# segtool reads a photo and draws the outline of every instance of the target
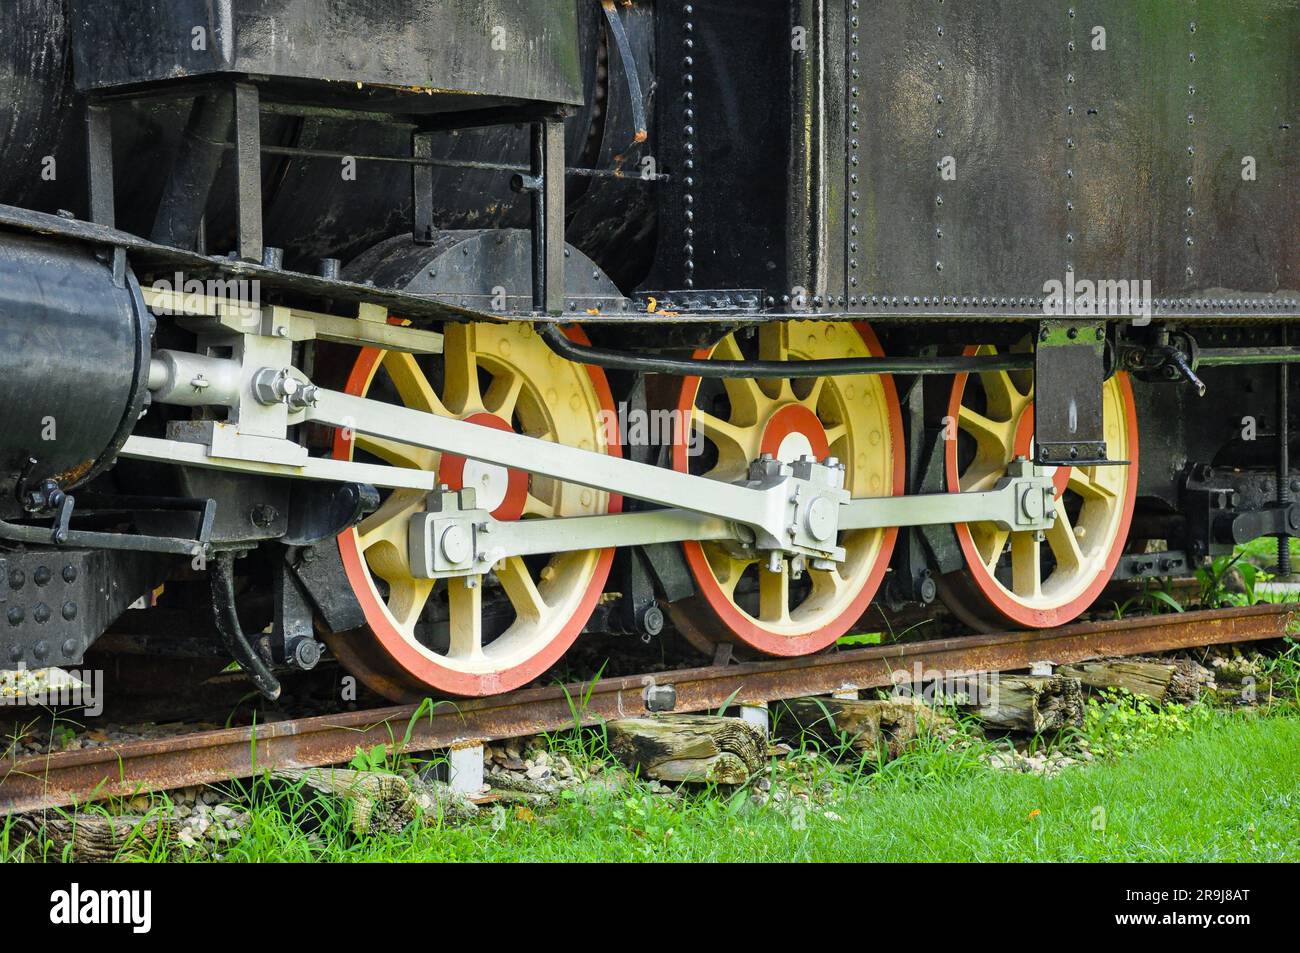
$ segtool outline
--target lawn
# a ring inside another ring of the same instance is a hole
[[[1210,725],[1123,757],[1065,770],[1053,778],[989,769],[975,759],[936,748],[874,775],[833,768],[820,759],[805,759],[809,785],[822,792],[813,805],[755,804],[746,793],[698,792],[681,798],[654,793],[638,781],[614,791],[585,789],[552,809],[493,806],[479,820],[357,842],[323,832],[310,843],[273,808],[256,808],[242,842],[228,851],[225,860],[472,861],[837,861],[1227,861],[1300,860],[1300,718],[1219,714]]]

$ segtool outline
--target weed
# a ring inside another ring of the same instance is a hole
[[[1142,609],[1151,614],[1160,614],[1164,612],[1184,612],[1184,607],[1171,593],[1171,580],[1164,578],[1157,581],[1149,578],[1144,581],[1143,592],[1120,603],[1112,603],[1116,620],[1122,620],[1135,609]]]
[[[1244,549],[1217,557],[1205,565],[1196,569],[1196,575],[1201,587],[1201,604],[1207,608],[1212,609],[1228,606],[1244,606],[1253,605],[1259,601],[1256,594],[1256,586],[1259,581],[1269,578],[1258,566],[1246,559]],[[1242,592],[1233,592],[1228,589],[1228,582],[1234,569],[1241,580]]]
[[[1214,709],[1202,702],[1187,706],[1175,704],[1158,704],[1147,698],[1133,695],[1121,689],[1108,689],[1096,697],[1090,698],[1085,709],[1084,724],[1080,737],[1086,740],[1090,750],[1096,757],[1111,757],[1136,751],[1209,725],[1216,717]]]

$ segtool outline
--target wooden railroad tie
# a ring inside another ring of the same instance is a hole
[[[607,723],[608,743],[611,751],[623,764],[643,777],[668,782],[714,783],[732,785],[743,784],[763,768],[768,746],[762,730],[738,718],[700,715],[663,715],[614,720]]]

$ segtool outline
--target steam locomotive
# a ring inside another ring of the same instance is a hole
[[[272,699],[284,672],[331,658],[390,699],[503,693],[543,676],[586,631],[682,636],[699,651],[788,657],[831,649],[874,603],[943,603],[977,629],[1054,627],[1085,613],[1112,579],[1180,575],[1252,538],[1276,536],[1283,573],[1300,523],[1300,475],[1291,465],[1289,325],[1300,317],[1297,187],[1298,0],[291,0],[5,0],[0,22],[0,668],[70,667],[127,637],[135,664],[192,653],[232,660]]]

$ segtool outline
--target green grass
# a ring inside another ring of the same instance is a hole
[[[637,782],[620,791],[581,794],[547,811],[498,806],[471,823],[352,842],[328,824],[312,842],[270,805],[254,809],[253,825],[226,860],[445,861],[757,861],[768,860],[1145,861],[1300,860],[1300,719],[1224,716],[1210,726],[1121,759],[1066,770],[1054,778],[998,772],[936,748],[899,761],[880,774],[862,775],[821,765],[818,784],[831,784],[831,794],[820,805],[792,810],[787,805],[756,806],[743,794],[732,798],[714,790],[675,799],[653,794]]]

